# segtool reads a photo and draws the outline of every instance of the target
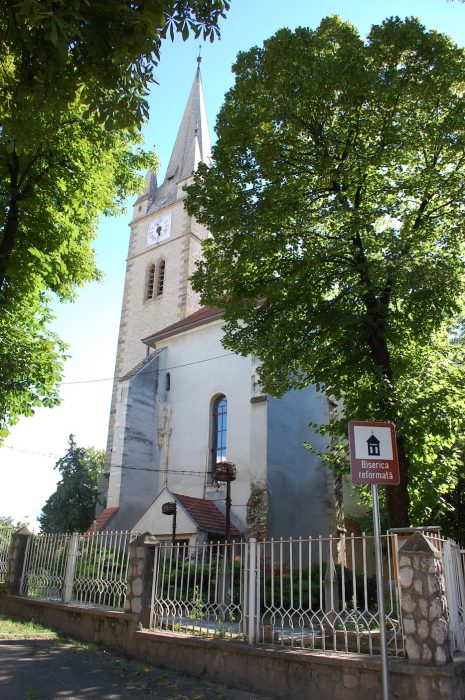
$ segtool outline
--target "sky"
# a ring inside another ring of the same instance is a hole
[[[55,409],[38,409],[34,416],[22,419],[12,430],[0,452],[0,515],[27,522],[37,531],[38,525],[36,519],[47,499],[55,489],[59,474],[54,468],[58,459],[65,454],[69,435],[73,434],[78,445],[105,449],[128,242],[131,207],[129,202],[127,212],[119,217],[102,219],[95,242],[97,263],[104,274],[104,280],[85,287],[74,304],[57,304],[53,328],[68,345],[68,356],[61,389],[62,404]],[[428,29],[436,29],[451,36],[459,46],[465,46],[465,5],[456,0],[394,0],[390,2],[359,0],[232,0],[227,19],[221,22],[221,40],[203,45],[201,71],[210,133],[213,143],[215,120],[226,92],[233,84],[232,66],[238,53],[260,44],[282,27],[308,26],[315,29],[323,17],[336,13],[355,25],[362,36],[367,34],[371,26],[390,16],[417,16]],[[177,37],[173,43],[166,41],[162,47],[160,63],[156,70],[158,85],[153,86],[150,96],[150,119],[144,131],[146,148],[155,148],[161,162],[159,181],[163,178],[196,69],[200,42],[191,37],[186,43]]]

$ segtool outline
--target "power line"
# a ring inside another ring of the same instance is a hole
[[[206,472],[193,470],[170,468],[172,469],[155,469],[140,467],[133,467],[121,465],[110,465],[110,471],[117,468],[125,470],[130,470],[145,471],[155,473],[173,473],[187,475],[191,475],[195,476],[200,475],[205,476]],[[107,471],[106,474],[110,474]]]
[[[185,475],[200,475],[204,476],[206,472],[202,471],[171,468],[173,469],[155,469],[140,467],[134,467],[119,465],[111,465],[111,469],[116,468],[131,470],[166,473],[175,473]],[[5,448],[31,455],[60,459],[65,455],[58,455],[51,453],[44,453],[28,450],[13,446],[8,445],[4,445]]]
[[[2,447],[12,450],[36,456],[56,458],[59,458],[63,455],[58,455],[50,453],[43,453],[27,450],[13,446],[7,445],[3,445]]]
[[[235,355],[236,353],[229,352],[220,355],[207,358],[161,369],[151,370],[144,373],[146,374],[159,373],[175,369],[199,364],[229,356]],[[61,385],[68,385],[83,384],[101,382],[106,381],[110,381],[114,379],[114,377],[108,377],[106,378],[101,378],[85,380],[81,380],[62,382]]]

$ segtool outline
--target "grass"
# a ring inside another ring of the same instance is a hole
[[[0,613],[0,640],[25,639],[40,639],[53,640],[55,647],[64,646],[69,646],[77,648],[82,648],[92,652],[97,650],[97,645],[91,643],[81,642],[56,632],[36,622],[32,619],[28,621],[20,621]],[[31,655],[36,655],[38,651],[33,649]]]
[[[33,620],[25,621],[21,621],[15,620],[5,615],[0,613],[0,640],[11,639],[58,639],[59,637],[56,632],[41,625]]]

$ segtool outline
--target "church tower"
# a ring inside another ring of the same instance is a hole
[[[200,60],[163,183],[158,188],[155,174],[147,173],[144,191],[134,206],[128,255],[115,376],[122,376],[144,358],[147,349],[140,339],[183,318],[200,308],[198,298],[190,286],[189,279],[201,254],[201,242],[207,235],[206,229],[198,224],[184,209],[185,188],[200,162],[209,164],[211,160],[211,150],[201,81]]]
[[[184,210],[184,186],[188,185],[199,163],[211,164],[211,148],[202,87],[199,59],[193,82],[163,183],[158,187],[156,175],[149,171],[146,176],[144,190],[135,203],[133,210],[117,351],[110,417],[102,500],[109,491],[108,481],[113,482],[113,488],[119,480],[117,473],[122,460],[118,446],[124,426],[117,424],[118,409],[125,398],[121,391],[120,381],[147,359],[148,347],[141,342],[143,338],[184,318],[200,308],[199,297],[192,289],[189,280],[201,255],[201,243],[208,235],[208,231]],[[115,506],[118,502],[118,488],[109,489],[113,494],[107,504]]]

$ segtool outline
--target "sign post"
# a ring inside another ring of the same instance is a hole
[[[370,484],[372,495],[377,588],[382,668],[382,694],[383,700],[390,700],[388,665],[385,619],[380,519],[379,508],[378,485],[398,485],[400,481],[394,425],[391,423],[350,421],[349,426],[349,439],[351,470],[351,477],[353,482],[359,484]]]

